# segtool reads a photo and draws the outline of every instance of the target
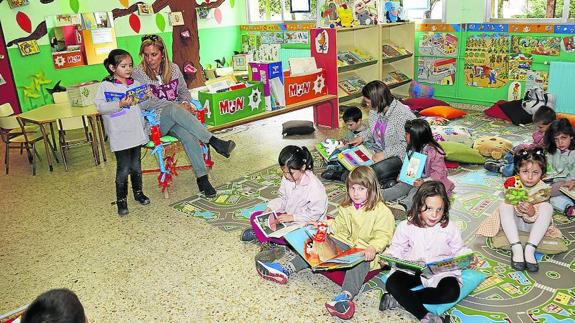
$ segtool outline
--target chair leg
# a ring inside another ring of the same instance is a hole
[[[33,154],[30,156],[32,156],[32,160],[33,176],[37,175],[36,174],[36,157],[35,159]],[[33,153],[34,151],[37,155],[36,147],[35,149],[35,143],[32,143],[32,147]]]
[[[64,131],[59,131],[59,136],[58,136],[60,148],[61,153],[64,166],[66,171],[68,171],[67,162],[68,161],[67,154],[67,144],[65,140],[64,133]]]
[[[8,143],[6,143],[5,160],[5,172],[7,176],[9,172],[9,150],[10,148]]]

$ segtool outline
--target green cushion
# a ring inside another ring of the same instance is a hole
[[[553,238],[545,236],[539,243],[537,250],[538,251],[545,254],[556,254],[568,251],[569,249],[565,242],[562,238]],[[491,246],[494,248],[509,250],[511,249],[507,238],[502,229],[497,235],[491,238]],[[528,240],[529,233],[521,231],[519,231],[519,239],[524,245]]]
[[[453,161],[472,164],[485,164],[485,157],[481,156],[478,151],[464,144],[459,143],[455,142],[450,142],[444,141],[439,143],[445,153],[445,159],[449,161]]]
[[[160,140],[163,143],[172,143],[180,141],[176,138],[168,135],[165,136],[161,137]],[[154,142],[150,140],[146,145],[146,147],[153,148],[154,146]]]

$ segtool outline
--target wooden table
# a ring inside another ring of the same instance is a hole
[[[100,142],[103,160],[106,161],[106,156],[104,146],[103,133],[101,127],[99,127],[97,118],[98,114],[95,104],[83,107],[74,107],[69,103],[59,103],[57,104],[49,104],[23,113],[17,116],[25,123],[33,123],[39,126],[42,133],[48,162],[50,171],[53,171],[52,157],[50,153],[49,140],[45,126],[49,123],[53,142],[55,142],[53,126],[53,122],[62,119],[77,117],[87,117],[91,127],[94,138],[92,143],[94,151],[96,154],[96,163],[100,163],[98,144]]]

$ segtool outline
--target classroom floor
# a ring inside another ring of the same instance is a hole
[[[10,175],[0,175],[0,219],[2,226],[0,241],[0,262],[4,268],[0,274],[0,314],[12,311],[30,302],[40,293],[51,288],[66,287],[77,293],[91,322],[125,321],[333,321],[323,305],[339,291],[338,287],[325,277],[306,270],[294,276],[286,286],[262,280],[255,271],[253,259],[259,249],[255,244],[240,242],[236,213],[221,207],[215,221],[198,207],[192,212],[182,212],[176,208],[187,201],[196,201],[197,188],[192,171],[182,171],[175,179],[170,199],[165,199],[157,187],[156,175],[144,175],[145,192],[153,200],[150,206],[138,206],[129,195],[130,214],[123,218],[117,217],[115,206],[109,205],[114,199],[115,161],[108,154],[108,161],[94,168],[87,146],[72,150],[70,170],[66,172],[61,164],[50,174],[45,161],[40,163],[37,176],[31,176],[31,168],[24,157],[12,152]],[[453,216],[462,229],[465,240],[485,257],[484,270],[496,278],[483,285],[450,314],[464,322],[499,322],[507,320],[526,322],[552,310],[557,311],[552,318],[561,318],[561,314],[575,315],[575,278],[572,243],[569,253],[549,258],[537,275],[523,275],[509,271],[507,254],[487,248],[483,240],[473,236],[476,226],[485,215],[496,207],[499,194],[492,188],[501,186],[502,178],[489,174],[480,167],[464,167],[450,173],[457,185]],[[312,120],[312,111],[307,109],[232,129],[218,135],[225,139],[233,138],[239,145],[229,160],[215,155],[211,179],[214,186],[243,187],[238,179],[276,165],[278,152],[288,144],[312,146],[324,138],[340,137],[342,130],[319,129],[312,135],[281,138],[281,122],[293,119]],[[381,312],[377,309],[381,291],[374,284],[357,299],[356,321],[410,322],[416,319],[400,309]],[[500,134],[517,144],[528,138],[530,130],[484,120],[479,114],[473,114],[455,123],[482,129],[476,134]],[[562,223],[570,243],[574,241],[575,223]],[[144,166],[155,167],[155,160],[146,155]],[[210,204],[226,204],[223,199]],[[252,203],[241,207],[248,210]],[[338,188],[333,185],[334,196]]]

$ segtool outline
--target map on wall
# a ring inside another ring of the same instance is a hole
[[[509,79],[514,80],[525,81],[527,73],[531,68],[533,59],[531,55],[527,54],[511,54],[509,60]]]
[[[551,56],[557,56],[560,54],[561,44],[561,37],[545,37],[523,36],[512,36],[511,52],[514,53],[533,54]]]
[[[508,80],[508,66],[510,38],[507,34],[491,33],[489,34],[480,34],[468,36],[465,49],[465,78],[467,86],[490,88],[498,88],[504,86]]]
[[[454,85],[456,73],[456,58],[447,58],[425,57],[420,57],[418,60],[418,66],[417,81],[443,85]]]
[[[458,38],[455,34],[447,33],[439,33],[430,32],[422,34],[419,44],[419,55],[436,56],[442,56],[457,57]]]

